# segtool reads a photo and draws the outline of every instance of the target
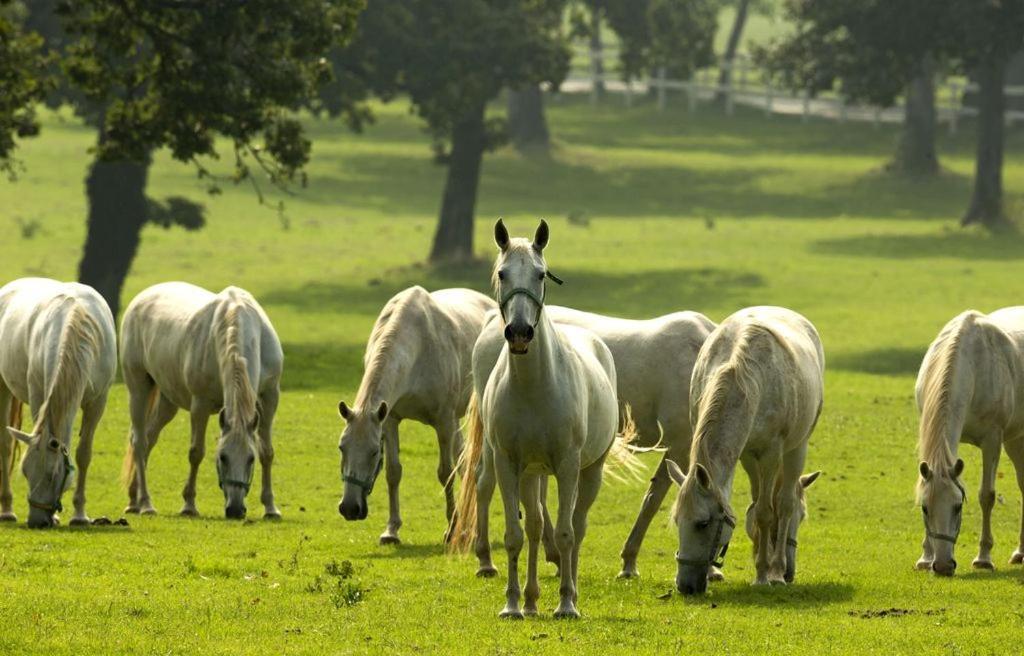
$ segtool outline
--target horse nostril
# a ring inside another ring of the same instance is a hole
[[[506,325],[505,329],[504,330],[504,336],[507,341],[511,340],[513,336],[511,325]]]
[[[527,326],[525,336],[527,341],[529,341],[533,339],[534,335],[534,328],[531,326]]]

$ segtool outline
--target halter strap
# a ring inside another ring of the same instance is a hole
[[[798,546],[798,543],[796,539],[791,538],[787,538],[786,543],[789,546],[794,548],[795,550]]]
[[[512,289],[500,299],[499,307],[503,320],[505,316],[505,309],[508,303],[517,295],[524,295],[531,299],[538,307],[543,308],[546,296],[546,285],[542,285],[542,291],[539,297],[530,289],[523,287],[517,287]],[[559,285],[565,284],[563,280],[553,274],[549,271],[545,271],[545,278]]]
[[[943,541],[955,544],[960,530],[962,519],[962,505],[967,503],[967,494],[965,489],[958,479],[953,479],[954,483],[962,495],[962,502],[960,511],[957,514],[953,535],[948,535],[934,532],[929,528],[927,515],[922,507],[922,515],[926,531],[927,538]]]
[[[710,565],[720,569],[724,566],[724,558],[728,552],[729,542],[727,542],[719,548],[718,544],[725,525],[734,529],[736,525],[735,519],[726,514],[722,514],[717,521],[717,529],[707,558],[693,559],[689,559],[681,558],[677,552],[675,557],[678,563],[685,566],[692,566],[705,567]]]
[[[250,472],[248,480],[245,481],[227,478],[224,478],[222,474],[222,468],[218,457],[216,466],[218,477],[218,486],[223,490],[227,487],[240,487],[247,495],[250,490],[255,467]]]
[[[375,472],[370,480],[365,480],[352,476],[342,474],[341,479],[343,483],[350,483],[358,486],[362,488],[366,496],[369,496],[383,467],[383,455],[378,460],[377,466]]]

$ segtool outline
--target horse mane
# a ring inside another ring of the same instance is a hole
[[[55,433],[59,431],[59,422],[67,417],[68,410],[74,413],[81,399],[88,377],[91,364],[99,352],[101,331],[98,324],[79,300],[73,296],[63,295],[59,297],[60,308],[68,308],[61,331],[55,367],[50,385],[39,411],[35,431],[45,426]]]
[[[241,341],[239,324],[241,316],[250,306],[244,300],[236,297],[228,301],[220,321],[215,323],[214,328],[217,339],[217,354],[224,396],[224,404],[229,420],[247,422],[257,414],[257,399],[248,374],[248,360],[245,355]]]

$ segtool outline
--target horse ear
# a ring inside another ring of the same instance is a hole
[[[338,412],[341,418],[347,422],[351,420],[353,416],[353,412],[343,400],[338,402]]]
[[[510,237],[506,227],[504,225],[503,220],[499,218],[494,227],[494,239],[496,244],[502,252],[506,251],[510,242]]]
[[[249,433],[255,433],[258,429],[261,417],[259,411],[256,411],[252,420],[249,427]]]
[[[32,436],[16,428],[8,426],[7,429],[8,432],[12,438],[27,445],[30,445],[32,441]]]
[[[377,411],[376,415],[379,422],[383,422],[387,416],[389,409],[387,403],[384,401],[382,401]]]
[[[698,484],[705,490],[710,490],[712,483],[710,475],[706,468],[699,463],[694,466],[694,469]]]
[[[677,485],[682,486],[686,479],[686,475],[677,463],[671,460],[666,459],[665,462],[669,476]]]
[[[958,458],[953,468],[953,478],[959,478],[964,470],[965,465],[963,460]]]
[[[222,408],[218,414],[219,425],[222,432],[225,432],[228,428],[228,424],[227,419],[226,410]]]
[[[805,489],[811,486],[817,479],[820,475],[822,471],[816,471],[810,474],[802,475],[799,480],[801,487]]]
[[[919,472],[921,477],[925,482],[931,479],[932,474],[926,462],[922,461],[919,466]]]
[[[549,240],[549,229],[548,225],[544,219],[541,219],[534,238],[533,247],[538,253],[543,251]]]

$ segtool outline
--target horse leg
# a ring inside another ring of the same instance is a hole
[[[508,577],[506,591],[506,605],[499,614],[500,618],[523,619],[523,614],[519,606],[520,598],[520,586],[518,574],[518,560],[523,544],[523,531],[519,522],[519,473],[505,455],[495,452],[493,458],[495,471],[503,502],[506,527],[505,538],[505,546],[508,557]]]
[[[622,561],[622,568],[617,577],[622,578],[631,578],[639,575],[636,563],[639,551],[646,533],[653,518],[658,511],[671,485],[671,480],[664,460],[670,459],[676,462],[685,470],[688,458],[667,451],[651,480],[649,487],[642,501],[641,507],[630,533],[625,542],[620,554]]]
[[[197,398],[193,398],[190,408],[190,442],[189,457],[190,469],[188,478],[182,493],[184,503],[180,514],[186,516],[198,516],[199,513],[195,503],[196,491],[196,483],[199,467],[205,455],[205,438],[208,421],[215,408],[207,402]]]
[[[769,579],[772,584],[786,584],[795,580],[795,551],[792,563],[788,557],[788,542],[792,523],[799,520],[796,516],[800,501],[799,491],[800,479],[806,461],[806,441],[802,445],[784,454],[781,472],[781,482],[778,488],[778,496],[775,500],[776,518],[776,532],[773,537],[773,550],[769,573]]]
[[[11,486],[11,478],[14,472],[15,465],[14,461],[16,441],[6,428],[15,405],[21,403],[12,394],[7,387],[0,381],[0,416],[4,422],[0,429],[0,522],[12,522],[17,521],[17,517],[13,510],[13,496]],[[14,427],[20,429],[20,425]]]
[[[280,393],[276,386],[260,395],[259,403],[260,409],[259,435],[260,443],[259,454],[261,470],[261,502],[265,508],[264,519],[272,520],[281,519],[281,513],[276,505],[272,482],[272,468],[274,457],[272,434],[273,423],[278,405]]]
[[[994,545],[994,539],[991,528],[991,515],[996,499],[995,485],[996,473],[999,461],[1002,438],[1001,434],[996,433],[988,438],[982,445],[983,469],[979,495],[979,502],[982,512],[982,528],[979,543],[979,552],[971,565],[976,569],[994,570],[994,566],[991,558],[991,550]]]
[[[455,510],[454,481],[452,474],[454,470],[454,466],[462,447],[462,439],[458,426],[458,422],[453,416],[439,423],[435,429],[438,441],[439,451],[439,462],[437,472],[437,478],[444,491],[446,506],[446,515],[447,525],[451,527],[453,514]]]
[[[478,577],[490,578],[496,575],[497,571],[492,562],[489,539],[489,507],[496,484],[494,466],[489,446],[485,440],[482,449],[481,459],[477,467],[476,476],[477,482],[476,495],[477,530],[474,548],[478,560],[478,569],[476,573]]]
[[[385,453],[386,480],[388,485],[389,507],[389,519],[384,531],[379,538],[380,545],[393,544],[400,544],[398,532],[402,524],[399,501],[399,487],[403,471],[400,460],[399,421],[390,416],[385,419],[382,429],[382,440]]]
[[[544,549],[546,561],[558,567],[560,563],[560,557],[557,545],[554,538],[554,526],[547,505],[548,483],[548,476],[541,477],[540,490],[543,520],[542,542]]]
[[[1015,439],[1004,441],[1003,447],[1014,465],[1019,489],[1024,497],[1024,437],[1019,436]],[[1024,503],[1022,503],[1022,513],[1018,546],[1009,560],[1009,564],[1020,564],[1024,563]]]
[[[91,462],[93,441],[96,429],[104,411],[107,400],[107,394],[103,393],[99,398],[82,407],[82,418],[78,445],[76,449],[76,465],[78,469],[76,488],[73,499],[74,513],[69,525],[89,525],[91,521],[85,511],[86,497],[85,492],[88,469]]]
[[[154,392],[160,394],[152,380],[144,371],[133,381],[129,372],[125,371],[125,380],[129,395],[129,408],[131,424],[131,444],[134,462],[136,487],[135,495],[130,495],[130,504],[126,512],[146,514],[157,514],[152,504],[148,488],[146,468],[150,451],[153,446],[148,438],[147,423],[150,397]]]
[[[588,528],[588,513],[596,499],[601,486],[604,463],[604,457],[584,469],[579,475],[577,496],[572,519],[574,535],[574,542],[572,556],[572,577],[574,589],[573,601],[578,604],[578,564],[580,549]]]
[[[576,607],[576,588],[574,576],[573,558],[575,551],[576,537],[573,523],[574,511],[579,493],[580,470],[579,465],[579,452],[569,454],[558,466],[556,477],[559,502],[558,507],[558,515],[555,527],[555,539],[560,555],[560,602],[554,613],[555,618],[578,618],[579,613]]]
[[[755,551],[755,566],[756,572],[755,585],[765,585],[770,583],[769,572],[771,562],[772,544],[772,537],[775,531],[776,517],[773,507],[773,486],[779,463],[779,455],[774,453],[764,455],[758,462],[757,466],[759,473],[759,489],[754,508],[755,523],[757,534],[757,539]]]
[[[536,616],[538,612],[537,602],[540,595],[540,588],[538,578],[538,559],[541,536],[543,529],[542,503],[540,497],[540,488],[543,478],[536,475],[522,478],[521,491],[525,511],[526,527],[526,533],[528,540],[527,580],[524,592],[525,594],[524,614],[528,616]]]

